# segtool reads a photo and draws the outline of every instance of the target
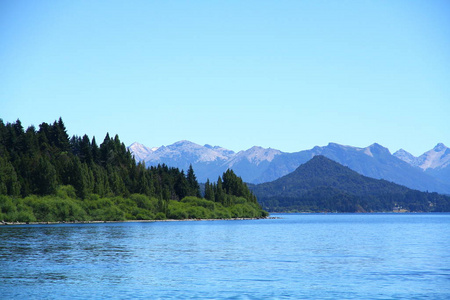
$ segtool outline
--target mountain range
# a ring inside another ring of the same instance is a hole
[[[434,193],[428,193],[410,189],[404,186],[380,179],[375,179],[361,175],[354,171],[321,155],[317,155],[307,162],[299,166],[295,171],[272,182],[249,186],[257,197],[260,204],[267,210],[273,212],[300,211],[327,212],[377,212],[396,211],[400,210],[414,212],[441,212],[450,210],[450,197]]]
[[[450,183],[450,149],[443,144],[439,143],[432,149],[426,152],[420,156],[416,157],[406,151],[401,149],[394,153],[393,155],[402,160],[413,166],[422,169],[426,173],[444,182]]]
[[[416,190],[450,194],[450,149],[441,143],[417,158],[402,149],[393,154],[386,148],[376,143],[364,148],[361,148],[330,143],[326,146],[321,147],[317,146],[311,149],[292,153],[283,152],[272,148],[264,148],[256,146],[244,151],[235,152],[222,147],[207,145],[202,146],[189,141],[180,141],[171,145],[151,148],[138,143],[134,143],[128,147],[137,160],[145,162],[146,166],[155,166],[159,164],[164,164],[186,170],[192,165],[199,181],[204,183],[207,179],[214,180],[228,168],[232,169],[246,182],[256,184],[273,181],[292,172],[316,155],[322,155],[351,169],[365,176],[394,182]]]

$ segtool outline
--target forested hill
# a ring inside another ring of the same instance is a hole
[[[38,129],[33,126],[24,129],[20,121],[4,124],[0,118],[0,221],[4,219],[12,221],[62,221],[90,219],[110,220],[161,218],[216,218],[239,217],[259,217],[265,215],[258,204],[256,198],[239,178],[231,170],[218,179],[217,183],[208,183],[207,199],[201,199],[200,189],[192,166],[186,172],[163,165],[148,168],[142,163],[137,164],[129,151],[116,135],[112,138],[108,133],[99,146],[95,138],[90,139],[87,135],[69,137],[61,118],[52,124],[44,123],[40,124]]]
[[[293,172],[272,182],[260,184],[251,187],[264,209],[271,211],[293,211],[368,212],[393,211],[394,207],[416,212],[423,211],[450,211],[450,197],[437,194],[417,191],[383,180],[379,180],[363,176],[323,156],[315,156],[308,162],[300,166]]]

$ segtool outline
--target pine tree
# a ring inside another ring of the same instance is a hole
[[[100,162],[100,150],[96,142],[95,137],[92,138],[92,144],[91,142],[92,148],[92,156],[94,163],[99,164]]]
[[[214,191],[212,185],[211,186],[210,182],[208,178],[205,184],[205,194],[204,198],[208,200],[212,201],[216,200],[214,198]]]
[[[53,128],[52,129],[54,136],[54,146],[56,146],[61,152],[65,152],[70,150],[70,146],[69,137],[64,123],[61,117],[60,117],[58,121],[53,124]]]
[[[34,173],[34,179],[35,192],[40,195],[47,195],[55,193],[57,185],[57,176],[56,171],[54,167],[46,156],[42,156],[38,158],[38,163]]]
[[[87,181],[85,171],[79,158],[75,157],[71,162],[71,164],[69,174],[69,181],[71,185],[75,188],[77,196],[82,199],[83,199],[87,196],[88,192],[88,188],[86,185]]]
[[[189,183],[188,182],[185,176],[183,171],[181,171],[176,177],[174,189],[177,199],[180,200],[189,195],[190,189]]]
[[[90,141],[89,137],[86,135],[85,134],[81,140],[80,147],[80,152],[79,156],[81,161],[86,163],[91,164],[93,163],[93,156]]]
[[[223,189],[223,186],[221,177],[219,175],[218,179],[217,184],[214,191],[215,197],[215,202],[218,202],[222,204],[225,204],[225,193]]]
[[[107,133],[102,144],[100,146],[100,162],[103,167],[105,167],[112,162],[110,160],[113,150],[113,146],[112,141],[109,135],[109,133]]]
[[[21,185],[18,179],[17,174],[12,164],[5,158],[0,157],[0,195],[4,195],[19,196],[20,192]]]
[[[190,196],[194,196],[200,198],[201,198],[200,187],[197,180],[193,170],[192,163],[189,167],[187,174],[187,178],[188,188],[189,189],[188,194]]]

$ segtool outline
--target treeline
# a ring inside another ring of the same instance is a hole
[[[117,135],[113,139],[108,133],[99,146],[94,136],[91,140],[87,135],[69,137],[65,126],[61,118],[52,124],[44,123],[40,124],[38,129],[33,126],[24,129],[20,121],[5,124],[0,118],[0,196],[0,214],[15,211],[10,206],[15,203],[36,210],[33,205],[40,201],[49,202],[57,198],[63,201],[73,200],[70,205],[77,203],[86,215],[85,219],[99,218],[104,219],[99,212],[93,215],[89,213],[90,209],[84,203],[101,199],[109,199],[104,204],[108,207],[115,207],[120,210],[119,215],[109,219],[127,219],[139,215],[127,213],[120,199],[128,199],[135,203],[128,203],[128,207],[136,207],[136,195],[142,195],[152,203],[151,209],[147,208],[147,217],[155,217],[159,213],[159,218],[169,217],[169,201],[183,203],[182,198],[191,197],[201,200],[202,195],[192,165],[185,174],[183,170],[164,165],[148,168],[142,163],[137,164],[130,152]],[[264,213],[257,203],[255,197],[232,171],[227,171],[215,184],[208,184],[208,194],[204,197],[209,201],[227,208],[239,204],[248,204],[255,208],[262,217]],[[61,216],[53,220],[65,220]],[[230,214],[230,218],[240,213]],[[172,202],[172,206],[181,206]],[[35,215],[36,220],[43,219]],[[237,217],[245,217],[243,213]],[[16,206],[16,212],[21,211]]]
[[[257,199],[255,195],[250,191],[248,187],[241,178],[236,176],[232,170],[228,169],[227,171],[223,173],[223,178],[219,177],[217,183],[210,184],[209,178],[205,184],[205,198],[212,201],[219,202],[223,204],[228,205],[232,204],[233,198],[238,197],[242,197],[246,199],[252,203],[257,204]]]
[[[450,211],[450,201],[449,197],[435,193],[426,193],[414,190],[410,190],[401,194],[384,194],[359,196],[343,191],[329,187],[321,186],[310,190],[296,197],[259,198],[262,208],[272,212],[388,212],[401,210],[411,212],[446,212]]]

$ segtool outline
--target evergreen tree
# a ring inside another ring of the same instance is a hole
[[[135,181],[136,179],[136,185],[135,192],[149,196],[153,195],[154,191],[153,186],[151,182],[151,174],[146,170],[144,162],[139,162],[136,168],[136,171],[137,175]]]
[[[23,154],[30,157],[35,153],[37,153],[39,148],[38,140],[36,134],[36,130],[34,126],[29,126],[23,138],[24,148],[23,146],[24,151]]]
[[[119,174],[119,173],[116,169],[112,167],[108,167],[108,172],[109,184],[113,193],[116,195],[120,195],[123,196],[129,194],[129,192],[126,188],[122,178]]]
[[[209,179],[208,178],[205,184],[205,194],[204,198],[208,200],[213,201],[215,200],[213,187],[210,183]]]
[[[75,188],[77,196],[82,199],[83,199],[88,195],[87,176],[85,168],[83,168],[82,164],[79,158],[75,157],[71,162],[71,164],[69,174],[69,181],[71,185]]]
[[[109,135],[109,133],[107,133],[102,144],[100,146],[100,162],[103,167],[105,167],[109,164],[111,163],[111,159],[114,149],[112,141]]]
[[[47,134],[51,145],[52,146],[58,149],[58,151],[62,152],[66,152],[70,150],[70,146],[69,137],[67,133],[66,128],[63,122],[61,116],[58,121],[58,122],[55,121],[52,126],[49,126]]]
[[[55,193],[57,185],[57,176],[56,171],[54,167],[46,156],[39,157],[37,166],[34,173],[35,192],[40,195],[49,195]]]
[[[190,191],[190,188],[189,183],[186,178],[183,171],[181,171],[176,177],[176,179],[174,189],[176,195],[176,199],[177,197],[179,201],[180,200],[189,195]]]
[[[94,178],[94,193],[100,195],[98,196],[104,197],[112,193],[110,188],[109,183],[107,172],[105,169],[98,165],[94,165],[92,169]]]
[[[19,181],[13,165],[5,158],[0,157],[0,195],[4,195],[19,196],[20,192],[21,185]]]
[[[101,163],[100,162],[100,150],[96,142],[95,137],[93,137],[91,145],[92,145],[92,155],[93,161],[97,164]]]
[[[194,196],[199,198],[201,197],[200,188],[200,187],[196,178],[192,165],[190,165],[187,173],[187,177],[188,189],[189,189],[188,194],[190,196]]]
[[[219,175],[218,179],[217,184],[215,187],[214,192],[215,198],[215,202],[218,202],[222,204],[225,204],[225,193],[223,189],[223,186],[221,177]]]
[[[93,162],[93,156],[90,141],[89,137],[86,135],[84,135],[80,143],[80,153],[79,155],[81,162],[86,162],[84,163],[92,164]]]

